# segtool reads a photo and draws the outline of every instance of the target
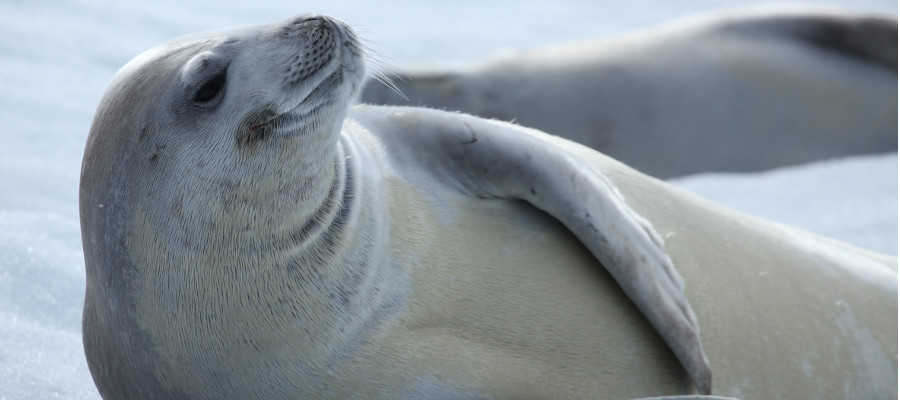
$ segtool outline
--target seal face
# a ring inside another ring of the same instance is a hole
[[[273,24],[184,37],[144,53],[117,73],[98,109],[84,154],[80,204],[87,279],[83,327],[84,348],[95,382],[105,398],[200,398],[219,399],[342,398],[362,396],[428,398],[505,397],[504,387],[522,378],[512,373],[478,383],[459,374],[472,368],[456,355],[470,348],[465,340],[493,347],[500,327],[475,329],[470,338],[439,334],[416,340],[417,327],[444,324],[449,319],[431,316],[454,312],[457,296],[430,296],[433,285],[474,262],[496,256],[491,241],[465,241],[466,248],[420,246],[441,236],[460,238],[455,229],[493,229],[516,242],[533,240],[521,221],[547,213],[567,230],[548,235],[552,245],[583,245],[561,264],[573,274],[605,268],[639,312],[630,329],[606,324],[603,306],[581,298],[578,308],[592,315],[591,331],[607,327],[643,335],[648,354],[644,359],[618,354],[653,380],[665,379],[661,392],[684,389],[684,371],[704,394],[711,390],[711,371],[699,340],[699,329],[679,275],[649,222],[631,210],[602,172],[538,132],[459,115],[400,110],[357,110],[348,118],[348,105],[364,76],[363,54],[355,35],[343,23],[323,16],[304,16]],[[483,210],[489,203],[502,205],[472,228],[457,224],[447,210]],[[513,259],[528,260],[539,250],[526,247],[469,273],[492,277]],[[497,283],[496,292],[480,292],[488,302],[501,295],[543,290],[514,279]],[[412,201],[409,209],[394,209],[395,202],[419,195],[437,200],[435,207]],[[583,363],[591,368],[609,353],[599,340]],[[522,340],[552,350],[560,334]],[[644,393],[639,379],[628,380],[625,393]],[[663,361],[647,368],[645,359],[678,360],[685,370]],[[556,310],[567,302],[553,297],[545,309]],[[529,336],[530,328],[522,328],[500,337]],[[491,321],[499,310],[487,308],[479,317]],[[567,330],[580,330],[578,321],[566,320]],[[621,379],[608,378],[600,387],[616,386]],[[474,261],[458,258],[472,248]],[[553,370],[564,375],[568,369],[559,364]],[[409,222],[418,215],[427,224]],[[469,314],[463,320],[480,327]]]

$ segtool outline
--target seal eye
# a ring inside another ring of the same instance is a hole
[[[196,93],[193,100],[199,103],[207,103],[217,98],[224,88],[226,80],[225,73],[217,74],[203,84]]]

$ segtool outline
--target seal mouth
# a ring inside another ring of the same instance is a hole
[[[281,116],[269,107],[259,112],[253,113],[247,116],[239,126],[238,132],[236,136],[238,147],[243,148],[253,148],[258,143],[266,138],[274,131],[275,127],[274,122]]]
[[[339,66],[328,75],[311,91],[299,101],[296,107],[282,114],[288,114],[299,109],[303,106],[310,108],[306,111],[300,113],[305,116],[312,114],[319,110],[325,104],[333,102],[328,92],[343,82],[344,74],[344,70],[343,66]]]
[[[277,112],[275,107],[268,107],[259,112],[251,114],[247,117],[238,132],[237,139],[239,146],[243,148],[251,148],[274,133],[283,132],[302,135],[313,131],[309,129],[305,129],[317,116],[321,115],[324,109],[336,103],[337,99],[327,95],[329,91],[341,84],[344,80],[343,67],[339,67],[321,81],[317,86],[299,101],[293,108],[283,112]]]

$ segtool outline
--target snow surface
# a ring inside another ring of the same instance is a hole
[[[756,174],[701,174],[669,180],[678,186],[743,212],[807,230],[868,249],[896,256],[898,251],[897,222],[898,162],[897,153],[821,161],[799,166],[780,168]]]
[[[731,5],[755,4],[751,1],[717,0],[600,2],[596,1],[470,0],[419,2],[402,0],[360,1],[255,2],[248,4],[202,0],[163,0],[139,3],[92,0],[0,1],[0,163],[0,285],[0,399],[98,399],[81,350],[80,327],[84,277],[77,206],[77,191],[82,151],[96,104],[113,74],[138,53],[178,35],[225,26],[272,21],[305,12],[326,13],[350,21],[382,56],[397,63],[447,63],[476,59],[502,48],[522,48],[640,28],[688,13]],[[679,185],[739,209],[895,255],[897,251],[897,155],[893,154],[831,161],[759,174],[695,176],[677,180]],[[897,3],[884,0],[843,0],[843,4],[860,9],[897,13]]]

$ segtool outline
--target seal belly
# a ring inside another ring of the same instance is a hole
[[[609,176],[632,207],[648,219],[666,240],[665,249],[686,281],[686,293],[702,327],[701,337],[715,375],[713,393],[743,398],[896,398],[897,374],[897,294],[896,259],[866,252],[804,232],[745,215],[636,172],[616,161],[573,143],[557,142],[590,162]],[[876,285],[853,270],[854,264],[880,271],[887,279]]]
[[[427,388],[439,393],[451,392],[464,398],[561,398],[630,397],[682,393],[691,383],[669,349],[605,270],[571,233],[553,218],[521,201],[480,199],[461,195],[437,185],[425,186],[396,177],[386,179],[391,205],[391,234],[394,260],[413,278],[407,311],[397,318],[391,328],[373,338],[367,354],[352,364],[382,390],[404,390],[393,394],[398,397]]]

